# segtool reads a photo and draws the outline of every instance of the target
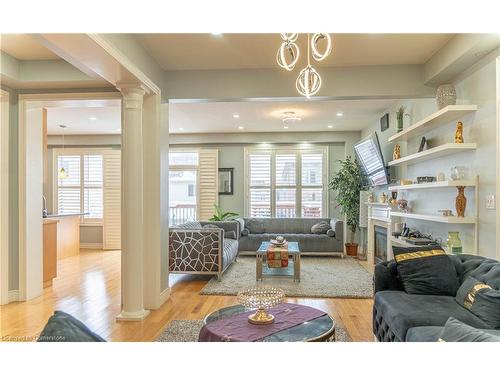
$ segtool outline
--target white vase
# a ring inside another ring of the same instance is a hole
[[[456,103],[456,92],[454,86],[450,84],[443,84],[445,85],[441,85],[437,88],[436,97],[438,108],[441,109],[449,105],[455,105]]]

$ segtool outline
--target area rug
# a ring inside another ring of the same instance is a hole
[[[203,320],[173,320],[162,332],[155,341],[160,342],[197,342],[199,333],[203,325]],[[350,336],[344,328],[338,325],[335,327],[335,342],[348,342],[352,341]]]
[[[306,297],[329,298],[341,297],[346,298],[373,298],[373,286],[372,275],[355,260],[350,258],[322,257],[301,257],[301,282],[295,282],[290,278],[266,278],[258,283],[255,279],[256,274],[255,257],[247,256],[242,256],[223,274],[222,282],[213,277],[199,293],[203,295],[235,295],[243,289],[255,286],[275,286],[284,290],[286,297]]]

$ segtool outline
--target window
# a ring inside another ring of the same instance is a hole
[[[246,149],[247,187],[247,208],[249,217],[321,217],[326,214],[325,209],[327,195],[325,189],[326,163],[327,147],[318,147],[311,149],[304,149],[298,148],[279,148],[262,150],[255,148]]]
[[[196,190],[198,175],[198,169],[199,157],[198,152],[192,151],[175,151],[169,153],[169,222],[173,225],[178,225],[189,221],[193,221],[197,219],[197,197]]]
[[[86,212],[89,214],[81,218],[83,222],[102,223],[104,209],[103,206],[103,189],[104,185],[103,168],[103,155],[98,151],[59,150],[55,150],[57,168],[54,173],[57,187],[57,210],[59,214],[72,214],[77,213]],[[58,173],[63,167],[67,174],[66,178],[60,178]]]

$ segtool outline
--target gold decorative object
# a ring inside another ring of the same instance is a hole
[[[464,191],[465,187],[463,186],[457,186],[458,194],[456,198],[456,206],[457,216],[460,217],[464,217],[467,201],[466,196],[465,198]]]
[[[401,155],[401,151],[400,146],[399,144],[396,144],[394,148],[393,155],[393,160],[395,160],[400,159]]]
[[[464,143],[463,134],[463,123],[460,121],[458,121],[456,125],[455,138],[455,143]]]
[[[257,309],[257,311],[248,317],[248,322],[252,324],[270,324],[274,322],[274,317],[265,310],[282,303],[285,295],[282,289],[271,287],[262,288],[258,287],[254,288],[250,288],[239,292],[237,297],[240,304],[241,304],[247,308],[253,309]]]
[[[382,192],[382,193],[379,198],[379,203],[385,203],[387,202],[387,198],[388,196],[384,193],[386,192]]]

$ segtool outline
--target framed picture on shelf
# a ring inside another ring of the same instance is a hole
[[[389,128],[389,115],[387,112],[385,115],[380,118],[380,119],[381,133]]]
[[[219,195],[234,195],[234,178],[233,176],[234,168],[218,168],[218,191]]]
[[[425,137],[426,136],[422,137],[418,151],[419,152],[425,151],[423,150],[426,149],[427,141]]]

